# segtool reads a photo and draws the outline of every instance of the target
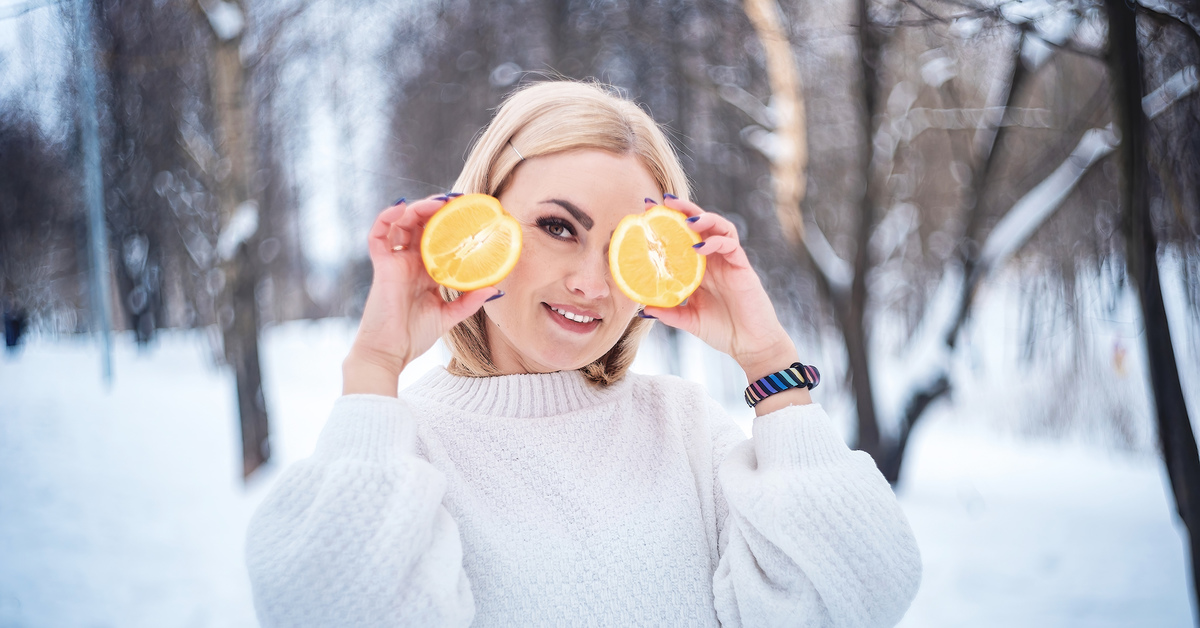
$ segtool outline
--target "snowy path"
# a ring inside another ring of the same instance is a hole
[[[194,333],[164,333],[154,349],[140,353],[125,337],[117,341],[115,386],[107,393],[99,381],[97,352],[85,341],[34,341],[18,355],[0,358],[0,626],[162,627],[255,626],[247,579],[242,564],[242,534],[250,514],[279,469],[270,469],[247,488],[241,485],[231,382],[208,364],[206,342]],[[1169,509],[1158,462],[1083,447],[1007,441],[937,414],[917,429],[900,497],[921,543],[926,568],[922,589],[902,626],[1145,626],[1193,626],[1181,539]],[[340,361],[354,330],[345,322],[291,323],[267,331],[264,360],[278,466],[308,453],[340,388]]]

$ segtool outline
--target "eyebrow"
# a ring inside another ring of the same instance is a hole
[[[594,224],[594,220],[585,212],[580,209],[572,203],[568,201],[559,199],[550,199],[542,203],[548,203],[555,204],[563,208],[575,218],[585,229],[590,231]]]

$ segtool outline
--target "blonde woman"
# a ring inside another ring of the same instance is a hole
[[[258,615],[264,626],[632,626],[879,626],[896,624],[917,591],[921,570],[919,549],[893,494],[868,455],[848,449],[806,385],[757,388],[753,437],[748,440],[703,388],[679,379],[627,373],[641,338],[655,319],[695,335],[739,362],[750,384],[802,362],[728,221],[688,201],[686,178],[663,133],[641,109],[598,85],[548,81],[511,95],[472,150],[455,190],[493,194],[523,226],[523,253],[514,271],[496,287],[444,295],[424,270],[417,247],[423,223],[448,200],[443,196],[395,205],[381,212],[368,238],[375,276],[354,345],[343,364],[344,387],[312,455],[284,472],[255,515],[248,530],[247,559]],[[709,264],[705,280],[684,306],[668,309],[638,306],[613,286],[606,250],[617,221],[659,199],[690,216]],[[442,337],[454,358],[403,392],[396,390],[400,371]]]

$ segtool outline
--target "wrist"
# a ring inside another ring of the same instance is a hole
[[[398,396],[398,379],[405,365],[401,364],[397,365],[389,361],[375,359],[370,355],[352,348],[342,365],[343,379],[343,395],[352,394],[373,394],[394,397]]]
[[[747,377],[747,383],[753,382],[772,373],[788,368],[791,364],[800,361],[798,352],[790,338],[785,336],[767,348],[758,351],[745,354],[737,360]]]

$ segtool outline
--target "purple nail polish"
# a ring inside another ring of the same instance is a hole
[[[698,221],[699,220],[701,216],[697,215],[698,216],[693,216],[686,219],[686,221],[690,223],[694,223]]]
[[[398,205],[405,202],[406,198],[404,197],[400,197],[400,198],[396,200],[391,204],[394,206]]]
[[[663,197],[667,199],[678,200],[678,197],[674,195],[669,193],[665,193]]]
[[[696,244],[692,245],[692,248],[697,249],[701,248],[706,244],[703,241]]]
[[[501,297],[505,296],[505,292],[501,291],[496,294],[492,296],[485,300],[485,303],[488,302],[492,301]]]
[[[449,198],[453,198],[461,196],[463,196],[463,193],[452,192],[445,195]]]
[[[653,199],[648,197],[644,199],[644,202],[648,203],[652,203],[657,204],[657,202]]]
[[[645,313],[641,310],[640,309],[637,313],[637,314],[640,318],[657,320],[657,317],[652,316]]]
[[[449,197],[446,195],[440,195],[436,197],[435,196],[433,200],[442,201],[448,201]]]

